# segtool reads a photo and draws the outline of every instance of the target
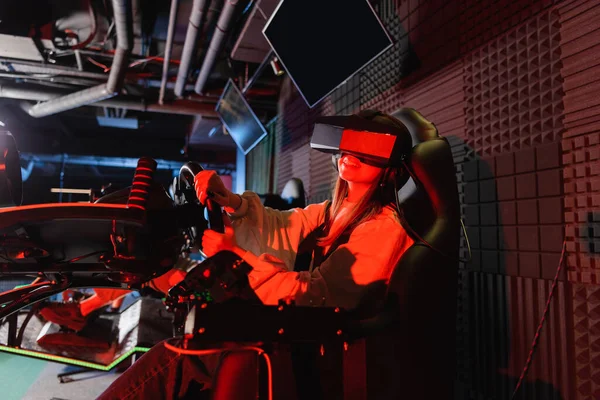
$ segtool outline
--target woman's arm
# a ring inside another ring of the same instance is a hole
[[[324,221],[325,203],[309,206],[304,209],[295,209],[287,211],[279,211],[264,207],[257,195],[251,192],[247,192],[242,196],[233,193],[227,189],[215,171],[202,171],[195,176],[194,183],[196,194],[201,204],[205,204],[209,198],[226,209],[233,221],[236,242],[243,248],[255,254],[270,254],[277,257],[285,262],[288,270],[293,268],[297,250],[301,241]]]
[[[285,263],[287,269],[293,268],[295,258],[300,242],[324,221],[326,202],[309,206],[303,209],[299,208],[285,211],[276,210],[263,206],[258,196],[252,192],[246,192],[241,196],[242,200],[240,207],[235,211],[229,213],[234,227],[237,244],[242,248],[254,254],[267,254],[276,257]]]
[[[371,285],[382,282],[386,283],[400,257],[413,242],[398,222],[388,218],[380,218],[367,222],[356,228],[351,234],[348,242],[336,249],[320,267],[311,272],[287,272],[281,262],[272,256],[263,254],[259,257],[246,253],[239,254],[254,268],[249,275],[250,285],[265,304],[276,305],[279,299],[292,296],[298,305],[337,306],[352,309],[357,306]]]

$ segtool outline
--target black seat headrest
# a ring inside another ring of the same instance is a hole
[[[447,241],[446,230],[449,236],[455,237],[460,221],[460,212],[454,164],[450,147],[448,141],[439,135],[436,126],[429,121],[414,109],[404,108],[394,114],[408,129],[413,140],[413,148],[407,160],[411,176],[411,180],[400,190],[399,196],[406,219],[414,230],[429,243],[440,250],[454,252],[455,246]]]
[[[286,184],[283,189],[281,194],[281,198],[285,201],[291,206],[287,208],[293,208],[298,207],[303,208],[306,206],[306,202],[304,186],[302,180],[298,178],[291,178]]]
[[[439,138],[439,135],[437,129],[434,124],[426,119],[417,111],[411,108],[403,108],[393,115],[393,116],[401,121],[407,128],[412,137],[413,147],[423,142],[434,139]]]

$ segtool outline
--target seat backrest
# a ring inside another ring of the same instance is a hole
[[[287,182],[282,191],[281,196],[282,199],[289,204],[288,208],[294,208],[298,207],[302,208],[306,207],[306,197],[303,183],[301,179],[297,178],[292,178]]]
[[[411,177],[408,184],[399,192],[401,204],[406,220],[417,234],[433,247],[449,257],[445,258],[457,260],[458,256],[460,237],[460,209],[454,164],[450,146],[447,140],[439,135],[437,129],[434,124],[426,120],[423,116],[413,109],[407,108],[400,110],[395,116],[407,126],[413,138],[413,149],[407,161]]]
[[[394,270],[388,286],[387,301],[384,311],[377,318],[397,321],[393,325],[367,339],[367,360],[378,360],[367,364],[367,376],[378,376],[377,382],[369,382],[369,398],[434,399],[449,399],[453,398],[456,298],[460,232],[460,210],[455,171],[450,145],[446,139],[439,136],[436,127],[415,110],[406,108],[393,115],[407,126],[413,138],[413,149],[407,161],[413,182],[405,186],[400,194],[402,207],[405,218],[403,224],[409,233],[414,230],[415,242],[402,256]]]
[[[370,336],[352,343],[346,351],[329,346],[325,352],[318,342],[295,347],[292,351],[297,396],[290,394],[291,382],[279,385],[286,398],[329,398],[395,400],[448,400],[453,398],[453,384],[455,373],[455,336],[456,294],[460,233],[460,213],[455,171],[450,147],[446,139],[439,136],[434,125],[413,109],[405,108],[394,115],[407,126],[413,138],[414,145],[407,162],[413,181],[401,191],[401,204],[406,218],[403,224],[418,237],[414,245],[407,250],[395,267],[388,286],[386,302],[382,311],[357,329]],[[285,368],[272,368],[277,372]]]
[[[294,208],[302,208],[306,207],[306,199],[303,182],[298,178],[292,178],[287,182],[282,191],[281,195],[275,194],[263,194],[259,195],[264,206],[279,210],[288,210]]]

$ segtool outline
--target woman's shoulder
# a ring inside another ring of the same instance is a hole
[[[312,203],[306,206],[308,207],[305,208],[309,208],[310,207],[316,209],[325,209],[331,203],[330,200],[325,200],[325,201],[318,203]]]
[[[402,227],[400,220],[400,217],[396,208],[391,206],[387,206],[382,208],[381,212],[375,216],[374,220],[384,221],[389,224],[396,225]]]
[[[316,203],[310,204],[303,209],[299,208],[294,210],[302,212],[305,215],[310,219],[315,218],[317,223],[321,223],[325,220],[325,215],[329,206],[329,201],[327,200],[320,203]]]
[[[359,232],[368,234],[373,233],[388,235],[391,234],[400,234],[404,232],[404,230],[400,222],[400,218],[396,209],[392,207],[384,207],[379,213],[369,220],[362,223],[356,228]]]

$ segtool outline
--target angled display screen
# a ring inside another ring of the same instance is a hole
[[[262,31],[266,38],[308,105],[312,107],[370,62],[392,46],[392,41],[371,6],[367,0],[282,0]]]
[[[222,122],[241,151],[246,154],[260,142],[268,133],[249,105],[241,92],[230,78],[215,108]]]

